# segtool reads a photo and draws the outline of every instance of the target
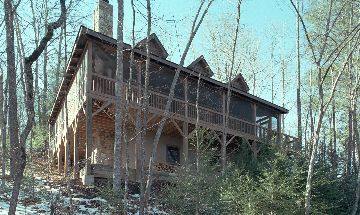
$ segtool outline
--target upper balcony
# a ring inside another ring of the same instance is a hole
[[[296,138],[281,133],[281,116],[286,113],[285,109],[264,101],[251,95],[246,92],[232,88],[231,94],[228,120],[226,132],[230,134],[247,138],[252,140],[263,141],[270,138],[275,138],[282,139],[287,142],[294,142]],[[203,127],[218,131],[224,131],[224,122],[225,124],[227,90],[226,85],[202,75],[199,87],[199,125]],[[89,94],[93,97],[102,100],[115,101],[115,70],[116,66],[115,49],[104,48],[101,44],[93,43],[93,69],[89,71],[90,83]],[[170,108],[171,117],[178,120],[187,122],[192,124],[196,123],[197,116],[196,105],[196,94],[198,86],[198,74],[194,71],[184,67],[175,89],[175,95]],[[159,58],[151,60],[150,66],[149,89],[149,111],[161,115],[164,113],[166,104],[175,72],[176,66],[169,64]],[[133,70],[132,79],[129,87],[129,51],[124,51],[124,98],[129,99],[129,104],[134,108],[139,108],[144,84],[145,61],[141,52],[136,52],[135,59],[135,65]]]

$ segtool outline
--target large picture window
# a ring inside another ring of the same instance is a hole
[[[180,151],[178,147],[171,146],[167,146],[167,162],[171,164],[179,164],[180,162]]]

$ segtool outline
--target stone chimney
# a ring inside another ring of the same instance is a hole
[[[93,24],[94,30],[98,32],[102,33],[110,37],[113,37],[113,7],[109,2],[109,0],[97,0],[97,4],[95,10],[94,9]]]

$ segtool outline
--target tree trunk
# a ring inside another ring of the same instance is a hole
[[[48,53],[47,46],[45,46],[43,53],[43,87],[42,104],[42,108],[41,117],[43,119],[41,120],[46,119],[47,105],[47,99],[48,81],[47,69]],[[45,29],[48,23],[48,10],[47,1],[45,0],[44,3],[45,4],[44,7],[45,12],[44,13],[44,21]],[[46,120],[43,121],[46,122]]]
[[[337,167],[337,141],[336,124],[336,115],[335,96],[334,99],[332,101],[332,129],[333,141],[331,155],[331,161],[333,172],[336,173]],[[334,75],[332,75],[332,85],[334,82]]]
[[[148,109],[149,105],[149,95],[148,91],[149,85],[149,80],[150,58],[150,44],[151,22],[152,19],[151,14],[151,4],[150,0],[147,0],[147,30],[146,53],[146,61],[144,79],[144,86],[143,99],[142,106],[143,116],[141,128],[141,148],[145,150],[145,140],[147,132]],[[140,191],[140,214],[146,213],[145,209],[147,204],[147,199],[145,195],[146,194],[145,187],[145,178],[143,177],[146,173],[142,173]],[[142,159],[146,156],[144,152],[141,156],[145,156]],[[145,161],[144,163],[142,160],[141,165],[144,165]],[[145,171],[144,167],[141,171]],[[140,78],[140,82],[141,84],[141,80]],[[149,169],[149,173],[150,175],[150,171]]]
[[[200,88],[201,78],[201,74],[199,71],[198,78],[196,96],[196,101],[195,105],[196,109],[196,121],[195,125],[196,143],[196,177],[197,181],[196,192],[196,201],[195,214],[197,215],[199,214],[200,200],[201,196],[200,195],[200,186],[199,188],[200,183],[199,178],[200,180],[200,175],[199,177],[200,171],[200,148],[199,129],[199,121],[200,115],[199,106]]]
[[[121,153],[122,139],[122,125],[123,93],[123,46],[124,48],[123,39],[123,30],[124,8],[124,4],[123,0],[118,0],[118,11],[117,34],[117,62],[116,71],[115,94],[115,135],[114,154],[114,158],[113,181],[113,191],[115,195],[118,195],[121,189],[121,159],[122,151]]]
[[[9,109],[9,126],[10,148],[10,175],[14,180],[15,172],[17,167],[16,154],[16,150],[19,146],[19,139],[18,132],[19,126],[17,116],[17,103],[16,78],[15,57],[14,34],[14,14],[12,2],[11,0],[4,0],[5,17],[6,37],[6,41],[7,47],[6,45],[7,61],[7,76],[9,95],[8,93],[9,100],[9,104],[12,108]],[[12,208],[13,213],[15,212],[14,209],[16,208]]]
[[[19,61],[19,65],[21,73],[21,77],[20,81],[22,89],[24,95],[26,94],[26,90],[24,78],[24,72],[23,74],[24,68],[24,61],[25,53],[24,46],[22,38],[22,32],[20,26],[18,16],[16,12],[14,15],[14,17],[15,31],[17,39],[17,55],[20,62]],[[24,96],[24,105],[26,102],[26,100]],[[21,103],[20,104],[21,106]],[[21,110],[21,107],[20,108]]]
[[[11,199],[10,200],[9,215],[15,214],[22,179],[26,163],[26,158],[25,143],[34,123],[35,112],[34,111],[34,93],[32,64],[37,60],[47,44],[52,38],[55,29],[59,27],[65,19],[65,0],[60,0],[61,10],[61,15],[57,21],[49,24],[47,27],[47,32],[39,44],[31,54],[31,55],[25,58],[24,63],[24,70],[26,89],[26,96],[25,94],[26,101],[25,105],[27,113],[27,119],[23,130],[19,137],[19,128],[17,112],[16,80],[14,42],[14,27],[13,23],[14,17],[14,13],[12,4],[10,0],[4,1],[7,38],[7,53],[8,57],[7,61],[8,69],[9,103],[11,107],[9,110],[9,120],[10,142],[17,147],[13,151],[16,155],[17,161],[15,167],[16,167],[16,171],[14,175],[14,182]]]
[[[124,131],[125,153],[125,182],[124,203],[124,214],[127,214],[128,208],[128,198],[129,170],[129,139],[127,135],[126,125],[130,122],[129,115],[130,102],[132,98],[133,90],[132,91],[132,86],[134,67],[134,58],[135,36],[135,13],[134,2],[135,1],[131,0],[132,12],[133,17],[132,24],[132,46],[130,54],[129,78],[128,83],[128,87],[126,95],[126,104],[125,119],[128,120],[124,122]],[[136,163],[137,163],[139,155],[136,152]],[[136,151],[138,152],[138,146],[136,146]],[[137,164],[135,168],[139,168]],[[136,129],[137,127],[137,122],[135,122],[136,124]],[[137,133],[134,135],[138,135]]]
[[[348,135],[346,145],[346,156],[345,171],[345,175],[348,176],[351,174],[352,154],[352,136],[353,138],[352,131],[352,114],[351,105],[349,101],[348,118]]]
[[[352,209],[351,215],[356,215],[356,214],[358,210],[358,205],[360,197],[360,171],[358,171],[356,191],[355,194],[355,200]],[[360,142],[358,125],[357,116],[357,109],[355,106],[355,116],[353,120],[354,120],[355,136],[357,151],[357,157],[360,158]],[[360,169],[359,163],[360,163],[358,160],[358,169]],[[355,101],[357,100],[356,98]]]
[[[223,132],[222,139],[221,152],[222,172],[222,174],[225,174],[226,164],[226,157],[227,137],[227,133],[230,110],[231,92],[231,83],[233,74],[235,59],[236,49],[238,38],[239,31],[240,27],[240,18],[241,4],[242,0],[238,0],[237,9],[236,28],[233,43],[231,61],[230,70],[228,76],[227,90],[226,97],[226,104],[225,109],[226,111],[223,117],[226,119],[224,119]]]
[[[124,124],[123,130],[124,130],[123,134],[124,138],[125,148],[125,175],[124,179],[125,183],[124,196],[124,214],[128,214],[128,195],[129,189],[128,191],[129,181],[129,146],[127,134],[126,125],[127,121],[125,121]],[[124,118],[127,119],[128,115]],[[124,114],[127,115],[127,113]]]
[[[313,106],[313,102],[312,81],[312,71],[310,71],[310,93],[309,104],[309,108],[310,126],[310,140],[307,151],[308,151],[309,159],[312,152],[313,139],[312,139],[314,136],[314,123]]]
[[[5,95],[4,88],[4,76],[3,71],[0,67],[0,73],[1,71],[0,78],[0,125],[2,141],[1,155],[2,161],[2,188],[5,188],[5,184],[6,166],[7,159],[6,140],[6,121],[5,123],[6,118],[6,114],[4,114],[6,106],[6,102],[4,101],[4,93]],[[7,96],[7,95],[5,96],[6,98]]]
[[[35,76],[35,93],[37,104],[38,121],[40,122],[40,118],[41,108],[40,102],[39,85],[39,65],[38,60],[36,60],[35,65],[35,70],[34,68]],[[34,3],[33,0],[30,0],[30,5],[32,13],[33,18],[32,22],[32,26],[34,31],[35,41],[35,45],[38,46],[39,44],[39,30],[37,27],[37,21],[34,7]]]
[[[144,166],[146,154],[143,140],[142,123],[141,110],[137,109],[136,112],[136,142],[139,149],[138,159],[140,164],[140,170],[139,174],[140,180],[140,206],[139,204],[140,214],[142,215],[144,214],[145,202],[145,166]],[[139,105],[142,106],[142,100],[140,99],[141,91],[141,65],[140,63],[138,69],[137,90],[137,95],[139,95]]]
[[[61,29],[59,42],[58,46],[57,57],[57,64],[56,69],[55,73],[56,71],[55,84],[55,89],[53,90],[57,90],[60,80],[61,69],[62,55],[62,49],[63,33],[64,30],[62,29],[64,28],[62,25]]]
[[[301,75],[300,53],[300,23],[299,16],[297,16],[297,37],[296,41],[297,55],[297,121],[298,128],[297,129],[299,142],[297,148],[298,151],[301,151],[302,147],[302,118],[301,99],[301,78],[300,73]],[[299,11],[299,0],[297,0],[297,7]]]

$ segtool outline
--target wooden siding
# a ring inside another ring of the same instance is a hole
[[[77,72],[66,97],[62,105],[61,110],[55,122],[55,126],[54,128],[55,132],[55,136],[54,138],[57,146],[61,143],[61,139],[65,134],[70,127],[72,123],[76,118],[80,110],[81,110],[86,99],[86,76],[88,69],[88,53],[86,49],[81,58],[80,65],[77,69]],[[68,114],[68,124],[65,126],[66,120],[66,114]],[[67,101],[67,109],[66,111],[64,105]]]

